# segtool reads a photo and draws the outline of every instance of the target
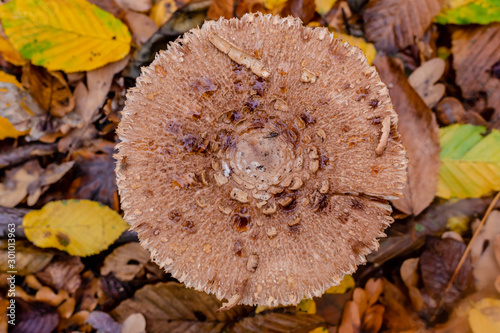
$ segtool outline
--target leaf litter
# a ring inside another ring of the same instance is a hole
[[[491,205],[494,192],[499,191],[498,134],[500,127],[500,43],[497,11],[491,10],[492,0],[471,1],[443,0],[298,1],[230,0],[201,2],[181,0],[106,1],[102,0],[65,2],[68,12],[56,10],[62,2],[48,1],[45,7],[32,0],[15,0],[0,6],[0,67],[0,219],[2,230],[0,268],[7,271],[7,224],[12,223],[17,227],[16,262],[20,279],[17,286],[18,322],[14,331],[61,332],[79,331],[124,332],[200,331],[268,332],[416,332],[431,329],[437,332],[497,332],[500,309],[500,258],[499,203]],[[141,71],[167,43],[207,19],[240,17],[250,11],[297,16],[310,26],[327,27],[336,37],[361,48],[387,85],[399,120],[398,126],[409,157],[409,176],[405,198],[392,202],[396,220],[377,252],[370,254],[368,264],[340,285],[296,307],[236,307],[225,312],[217,312],[221,305],[213,296],[187,289],[157,267],[130,232],[126,238],[118,238],[126,227],[121,217],[114,172],[115,129],[125,102],[125,91]],[[48,20],[37,38],[37,33],[25,37],[19,28],[30,14],[45,20],[41,13],[46,10],[65,16],[65,20]],[[83,30],[91,18],[103,23],[94,36]],[[1,294],[0,303],[2,312],[8,303],[7,294]],[[82,44],[81,52],[59,52],[64,47],[75,50]],[[2,315],[0,328],[9,327]]]

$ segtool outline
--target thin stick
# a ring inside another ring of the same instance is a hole
[[[432,320],[436,317],[437,313],[441,307],[445,296],[449,291],[453,283],[465,261],[471,249],[473,243],[477,237],[479,233],[483,227],[488,217],[495,206],[497,202],[500,198],[500,192],[498,192],[490,204],[487,210],[475,232],[469,243],[466,248],[452,276],[439,303],[435,313]]]

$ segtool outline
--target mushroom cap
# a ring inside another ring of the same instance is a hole
[[[366,261],[365,255],[378,248],[378,238],[386,235],[382,232],[392,222],[391,209],[386,200],[401,197],[406,180],[406,157],[397,129],[397,119],[385,85],[374,68],[369,66],[362,51],[333,37],[326,28],[304,27],[298,18],[283,18],[258,13],[235,19],[206,22],[201,29],[193,29],[163,51],[159,52],[150,66],[143,68],[136,87],[129,90],[118,131],[117,180],[125,219],[138,234],[142,245],[150,251],[152,259],[188,287],[214,294],[220,299],[229,299],[231,304],[287,305],[296,304],[306,297],[320,296],[328,287],[339,284],[344,276]]]

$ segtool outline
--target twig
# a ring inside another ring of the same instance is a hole
[[[500,198],[500,192],[498,192],[488,207],[488,208],[474,234],[461,257],[461,258],[446,288],[433,316],[431,321],[434,320],[437,315],[437,313],[442,306],[444,301],[445,296],[449,291],[454,281],[465,261],[471,249],[472,245],[485,223],[492,210],[494,209],[495,205]]]

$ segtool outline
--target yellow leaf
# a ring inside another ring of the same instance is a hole
[[[4,100],[4,97],[8,92],[7,86],[0,84],[0,106],[2,106],[2,110],[0,110],[0,140],[7,138],[17,138],[21,136],[29,134],[29,130],[17,130],[7,117],[1,117],[7,115],[6,111],[10,108],[7,104],[15,102],[10,100]],[[21,83],[17,80],[15,76],[6,73],[0,70],[0,83],[6,83],[15,85],[18,88],[23,91],[25,90]],[[11,86],[13,89],[17,89]]]
[[[335,4],[337,0],[315,0],[316,12],[320,14],[320,15],[324,15],[328,13],[332,8],[334,4]]]
[[[463,235],[467,230],[468,232],[469,228],[470,217],[464,215],[460,215],[458,216],[453,216],[448,219],[446,226],[449,230],[456,232],[461,235]]]
[[[28,61],[22,57],[22,56],[12,45],[8,40],[1,36],[0,37],[0,53],[3,58],[7,61],[16,66],[21,66],[27,63]]]
[[[25,135],[29,133],[29,129],[28,131],[20,131],[16,130],[14,126],[9,122],[7,118],[1,117],[0,118],[0,140],[2,140],[6,138],[17,138],[21,136]]]
[[[491,192],[500,190],[500,131],[493,130],[485,136],[486,128],[481,126],[465,125],[456,124],[451,126],[445,127],[440,129],[441,159],[437,196],[447,199],[452,197],[463,198],[473,198],[482,196]]]
[[[10,83],[13,84],[19,88],[23,90],[25,90],[21,83],[20,83],[14,75],[8,74],[2,71],[0,71],[0,82]]]
[[[337,32],[334,32],[334,37],[339,38],[348,43],[361,49],[365,54],[367,58],[369,64],[372,65],[372,63],[376,55],[376,50],[373,44],[371,43],[366,42],[363,38],[357,37]]]
[[[500,332],[500,300],[490,298],[486,298],[476,302],[469,312],[469,324],[471,328],[473,333],[496,333]]]
[[[175,0],[158,0],[154,5],[151,10],[149,17],[154,20],[156,24],[160,27],[161,26],[168,21],[173,14],[178,8]]]
[[[345,275],[340,285],[331,287],[324,293],[331,294],[343,294],[354,287],[355,286],[355,282],[352,276],[350,275]]]
[[[23,223],[26,237],[37,246],[44,248],[51,247],[66,251],[71,255],[86,256],[98,253],[108,248],[128,227],[119,214],[105,205],[89,200],[65,200],[49,202],[41,209],[30,212],[24,216]]]
[[[131,36],[126,26],[112,15],[93,5],[84,0],[14,0],[10,2],[0,6],[0,17],[5,32],[13,46],[26,58],[31,60],[33,64],[45,67],[50,70],[62,70],[68,72],[87,71],[124,58],[128,53],[130,49]]]
[[[297,306],[297,310],[305,312],[309,314],[315,314],[316,312],[316,305],[314,300],[312,299],[303,299]]]
[[[273,11],[273,10],[281,8],[286,2],[288,0],[263,0],[264,7],[269,10]]]

